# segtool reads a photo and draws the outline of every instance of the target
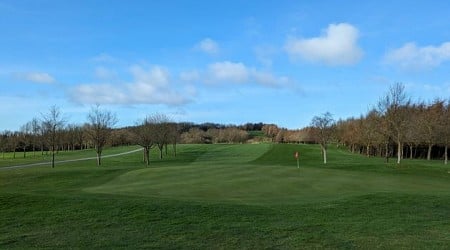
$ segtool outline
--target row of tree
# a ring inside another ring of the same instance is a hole
[[[398,83],[391,86],[386,95],[382,97],[374,108],[358,118],[350,118],[335,122],[331,114],[327,112],[312,119],[310,126],[299,130],[289,130],[270,125],[262,129],[274,142],[283,143],[301,142],[306,143],[316,143],[321,145],[325,164],[327,145],[331,142],[346,146],[353,152],[365,153],[368,157],[375,155],[385,157],[387,162],[391,156],[396,155],[398,164],[404,157],[415,158],[425,158],[429,160],[433,158],[443,158],[445,163],[448,164],[448,146],[450,142],[450,100],[437,99],[429,103],[421,102],[414,102],[406,95],[404,84]]]
[[[35,118],[23,125],[19,131],[5,131],[0,134],[0,148],[4,159],[5,151],[13,152],[13,159],[18,148],[23,149],[23,157],[26,157],[26,152],[31,149],[35,157],[36,151],[39,150],[43,153],[51,154],[52,164],[53,168],[55,165],[55,155],[61,150],[65,149],[70,150],[81,149],[91,147],[95,149],[97,156],[97,164],[101,166],[101,158],[102,152],[111,133],[111,129],[117,121],[116,115],[109,111],[102,109],[98,106],[92,108],[87,117],[87,121],[83,126],[71,125],[66,125],[66,119],[58,107],[52,106],[48,112],[41,115],[41,118]]]
[[[162,113],[149,116],[130,127],[112,129],[117,122],[116,115],[97,106],[93,107],[89,113],[85,125],[68,125],[60,110],[53,106],[48,113],[42,114],[40,119],[35,118],[21,127],[17,132],[6,131],[0,134],[0,150],[14,152],[14,157],[17,149],[22,149],[25,157],[27,151],[33,151],[34,156],[37,150],[51,152],[53,165],[55,154],[60,150],[69,150],[94,148],[97,155],[97,164],[101,166],[101,157],[103,149],[108,142],[112,146],[137,144],[143,147],[144,161],[149,164],[150,150],[155,147],[159,149],[159,157],[163,158],[163,150],[172,145],[175,156],[177,143],[243,143],[251,139],[249,131],[261,131],[269,141],[280,143],[320,143],[325,164],[327,160],[327,145],[331,142],[346,146],[353,152],[363,153],[369,156],[384,156],[388,162],[390,156],[397,154],[397,164],[405,157],[416,158],[425,156],[429,160],[433,158],[444,158],[445,163],[448,164],[448,145],[450,141],[450,101],[438,100],[429,103],[419,102],[414,103],[406,94],[403,84],[397,83],[391,87],[374,108],[364,115],[335,122],[331,114],[327,112],[313,118],[309,127],[297,130],[281,128],[274,124],[252,123],[236,126],[211,123],[198,124],[188,123],[175,123]]]
[[[433,158],[443,158],[446,165],[448,162],[448,146],[450,142],[450,100],[447,101],[438,99],[428,103],[420,102],[414,103],[407,97],[403,84],[395,84],[383,98],[378,103],[377,107],[372,109],[366,114],[358,118],[353,118],[339,121],[336,125],[336,137],[340,143],[346,145],[353,151],[364,153],[368,156],[377,155],[385,155],[387,162],[390,155],[396,155],[398,164],[404,157],[415,158],[422,157],[429,160]]]
[[[212,143],[245,143],[249,138],[249,133],[246,131],[232,126],[221,128],[220,129],[216,128],[211,128],[205,131],[199,128],[193,127],[188,131],[181,134],[181,142],[186,144],[205,143],[207,144]]]
[[[101,165],[102,153],[106,145],[116,146],[123,145],[140,145],[143,149],[143,158],[146,165],[150,164],[150,150],[156,147],[159,151],[159,157],[163,159],[163,150],[167,151],[168,145],[172,145],[175,156],[177,143],[245,143],[249,137],[248,133],[245,129],[262,128],[263,123],[249,123],[239,126],[225,125],[210,123],[199,124],[187,123],[175,123],[165,115],[161,114],[150,115],[139,121],[133,126],[121,128],[112,128],[118,122],[115,114],[98,106],[93,107],[87,116],[86,123],[80,125],[68,124],[65,117],[57,107],[53,105],[47,113],[41,114],[41,118],[34,118],[22,126],[19,131],[5,131],[0,134],[0,149],[4,158],[6,152],[13,152],[13,158],[16,158],[16,151],[21,150],[25,159],[27,152],[31,151],[34,157],[39,150],[42,155],[51,155],[52,163],[54,168],[55,156],[61,150],[76,150],[94,148],[97,156],[97,165]]]

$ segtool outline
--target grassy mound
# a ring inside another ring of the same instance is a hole
[[[87,192],[141,196],[203,202],[230,203],[261,205],[269,206],[274,205],[319,202],[381,192],[389,192],[413,194],[421,194],[450,193],[449,177],[444,174],[441,178],[413,175],[392,174],[391,169],[387,169],[379,159],[369,159],[358,156],[352,156],[342,151],[332,150],[336,163],[329,168],[321,164],[319,151],[316,146],[300,145],[280,145],[260,144],[258,145],[203,145],[205,151],[197,158],[188,165],[176,165],[169,167],[161,167],[141,169],[128,172],[102,185],[85,189]],[[350,170],[336,167],[350,156],[363,171]],[[296,150],[301,152],[301,168],[297,168],[293,155]],[[379,171],[369,171],[373,166],[378,166]]]

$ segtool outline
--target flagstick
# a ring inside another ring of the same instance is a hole
[[[297,166],[299,169],[299,158],[297,158]]]

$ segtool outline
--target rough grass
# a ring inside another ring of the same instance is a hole
[[[313,145],[282,145],[260,144],[256,145],[181,145],[176,159],[171,153],[163,160],[159,160],[153,151],[151,166],[147,168],[141,161],[141,153],[106,159],[102,167],[95,167],[95,161],[79,162],[61,165],[54,169],[46,167],[0,171],[0,249],[42,248],[196,248],[257,249],[266,248],[392,248],[446,249],[450,244],[450,178],[449,169],[439,162],[407,161],[400,166],[383,164],[383,159],[369,158],[330,148],[329,165],[321,164],[319,148]],[[296,165],[293,154],[296,150],[300,152],[300,170]],[[128,151],[129,147],[114,150]]]

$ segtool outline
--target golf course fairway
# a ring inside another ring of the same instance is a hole
[[[154,150],[150,167],[142,164],[142,151],[104,159],[103,167],[96,167],[93,161],[76,161],[58,165],[55,169],[45,166],[17,169],[0,170],[0,248],[8,249],[37,248],[151,248],[214,249],[270,248],[287,249],[320,248],[391,248],[447,249],[450,244],[450,168],[439,161],[406,160],[400,165],[393,163],[386,164],[383,159],[351,154],[346,149],[330,148],[328,164],[323,165],[318,145],[276,144],[220,144],[216,145],[179,145],[176,158],[170,150],[161,161]],[[133,150],[137,147],[109,149],[115,153]],[[297,150],[300,155],[299,168],[293,155]]]

